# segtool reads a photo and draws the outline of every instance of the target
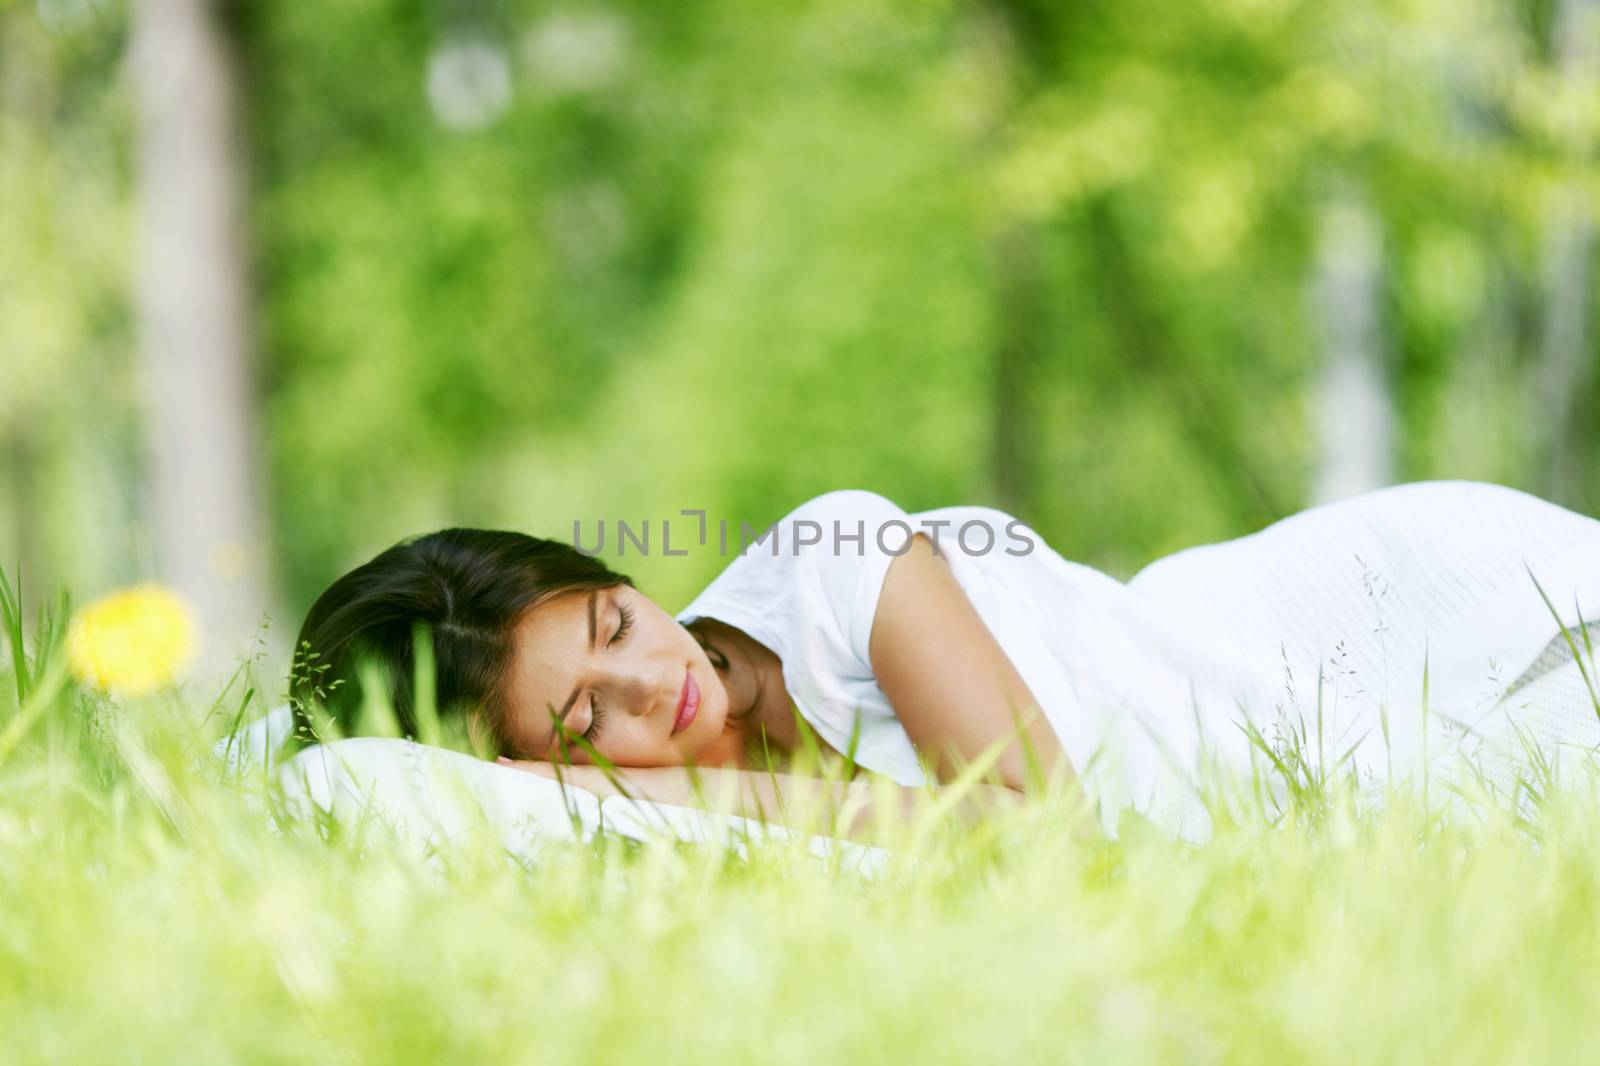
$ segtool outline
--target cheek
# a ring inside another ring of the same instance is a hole
[[[603,729],[593,746],[600,755],[620,767],[640,768],[675,764],[681,761],[675,748],[661,743],[660,739],[652,735],[641,722],[631,721],[623,726]],[[579,752],[586,762],[593,762],[586,752]]]

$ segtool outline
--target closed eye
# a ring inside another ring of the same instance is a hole
[[[597,697],[591,697],[591,723],[581,736],[592,744],[594,740],[599,734],[603,716],[603,711]]]
[[[604,715],[604,711],[596,696],[591,696],[591,722],[581,736],[592,743],[599,734]],[[608,646],[614,646],[623,639],[633,623],[634,615],[625,605],[618,603],[620,623],[616,632],[608,642]]]
[[[634,617],[633,612],[624,605],[619,603],[618,608],[621,621],[616,632],[609,642],[608,647],[620,642],[631,627]]]

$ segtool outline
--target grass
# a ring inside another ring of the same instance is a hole
[[[753,847],[744,861],[721,849],[608,838],[551,844],[532,866],[470,843],[421,856],[375,825],[287,824],[281,833],[260,813],[261,776],[225,780],[208,749],[238,719],[263,709],[247,663],[226,690],[116,701],[76,688],[60,666],[59,626],[48,620],[25,641],[8,589],[3,602],[10,657],[0,702],[0,1024],[7,1062],[714,1062],[1328,1062],[1539,1062],[1587,1060],[1600,1035],[1586,978],[1600,949],[1600,790],[1542,784],[1535,805],[1485,802],[1477,819],[1446,822],[1408,791],[1393,792],[1381,810],[1356,806],[1346,783],[1280,751],[1273,771],[1295,776],[1284,808],[1257,807],[1197,849],[1128,820],[1117,842],[1075,843],[1048,801],[972,827],[945,818],[875,879],[855,877],[786,847]]]

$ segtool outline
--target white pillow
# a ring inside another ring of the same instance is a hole
[[[619,796],[602,799],[587,790],[462,753],[402,739],[355,737],[309,747],[280,762],[275,758],[293,728],[292,712],[286,704],[218,742],[216,750],[231,771],[265,762],[283,787],[287,801],[305,815],[312,805],[344,822],[374,814],[423,847],[482,832],[522,859],[533,859],[543,839],[587,839],[601,829],[641,840],[663,835],[686,841],[729,846],[745,856],[747,839],[795,839],[794,831],[757,820]],[[843,866],[869,875],[880,870],[890,856],[884,850],[824,836],[804,836],[809,852],[823,858],[839,847]]]

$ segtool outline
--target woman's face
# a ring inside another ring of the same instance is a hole
[[[603,591],[566,593],[528,612],[513,629],[513,653],[505,691],[505,736],[521,758],[591,762],[581,745],[568,741],[564,755],[552,715],[571,733],[584,736],[600,754],[618,766],[639,767],[702,763],[701,755],[722,736],[729,710],[726,689],[698,642],[683,625],[634,588],[622,584]]]

